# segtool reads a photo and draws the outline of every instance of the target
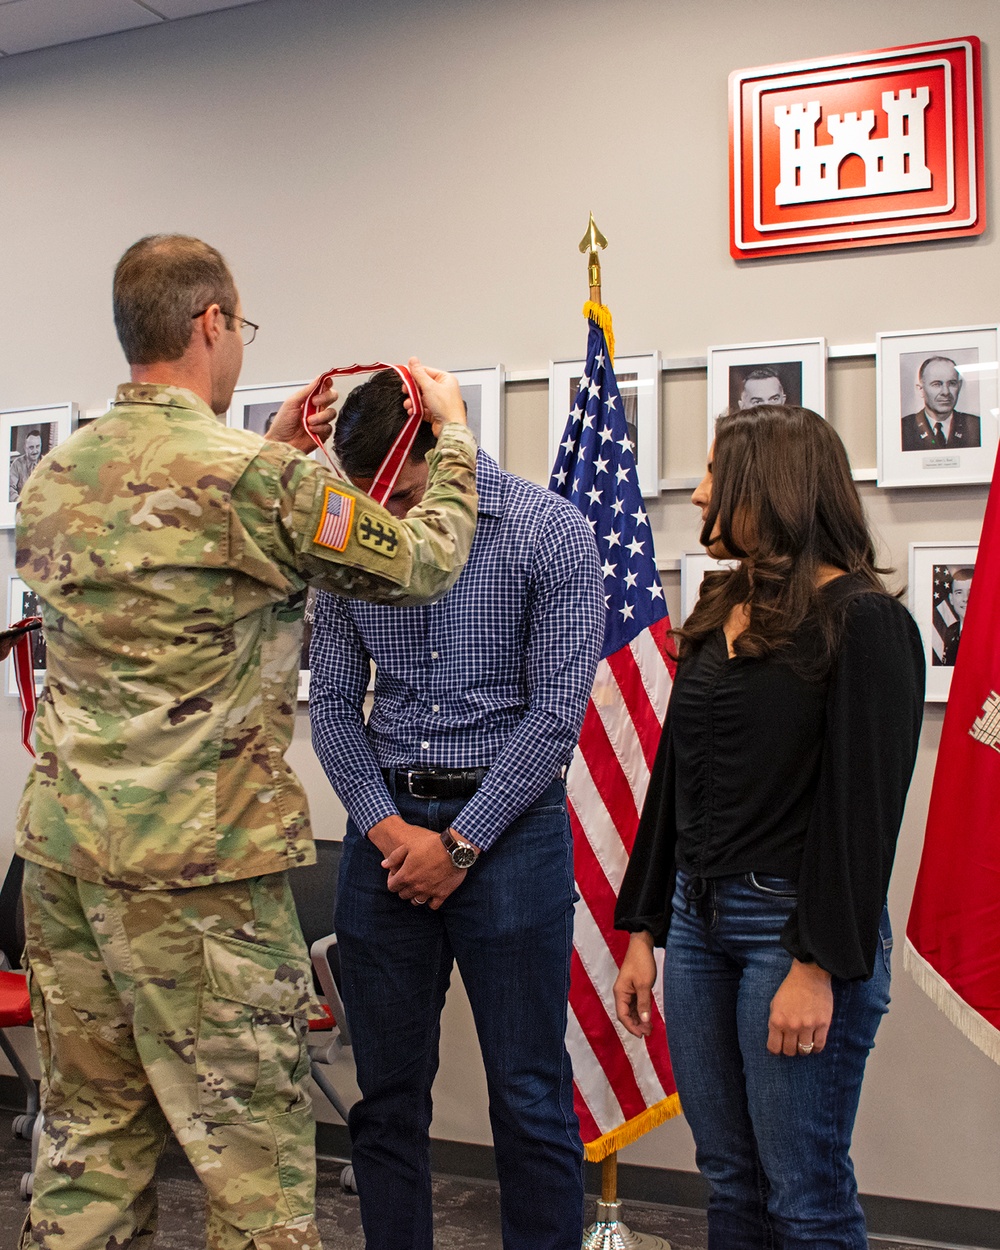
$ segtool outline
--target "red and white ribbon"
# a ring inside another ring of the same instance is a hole
[[[318,411],[316,400],[328,387],[336,376],[370,373],[389,368],[397,373],[411,402],[412,412],[389,450],[376,475],[368,495],[383,507],[390,497],[400,472],[408,457],[423,419],[423,407],[420,392],[409,370],[401,365],[376,362],[368,365],[355,364],[351,366],[330,369],[321,376],[305,400],[302,419],[303,428],[339,475],[340,471],[321,441],[309,427],[307,419]]]
[[[26,617],[10,626],[11,630],[24,630],[16,638],[12,646],[11,656],[22,709],[22,744],[32,757],[36,755],[31,740],[37,705],[34,677],[31,630],[41,627],[41,617]]]

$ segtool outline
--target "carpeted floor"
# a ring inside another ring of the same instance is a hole
[[[434,1184],[436,1250],[500,1250],[498,1191],[493,1183],[437,1175]],[[166,1153],[158,1173],[160,1224],[154,1250],[195,1250],[204,1245],[202,1202],[198,1183],[178,1147]],[[342,1163],[322,1158],[319,1163],[318,1217],[325,1250],[364,1250],[357,1197],[340,1189],[339,1179]],[[15,1250],[27,1206],[19,1197],[20,1176],[30,1164],[30,1145],[11,1136],[11,1113],[0,1112],[0,1250]],[[707,1244],[704,1214],[700,1211],[632,1202],[624,1205],[623,1218],[633,1230],[652,1234],[668,1241],[673,1250],[704,1250]],[[872,1250],[917,1250],[932,1243],[899,1242],[872,1238]],[[587,1222],[594,1218],[594,1201],[588,1201]],[[543,1195],[525,1194],[525,1201],[544,1201]]]

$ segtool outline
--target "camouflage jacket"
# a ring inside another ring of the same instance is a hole
[[[283,757],[293,732],[305,584],[380,602],[415,604],[440,596],[454,582],[468,554],[476,519],[475,440],[463,427],[447,426],[430,458],[430,476],[423,502],[402,521],[292,447],[225,426],[192,391],[133,383],[120,388],[113,410],[46,455],[24,487],[17,518],[17,569],[40,598],[47,643],[47,677],[36,726],[37,758],[18,812],[18,849],[25,858],[92,882],[137,889],[192,887],[275,872],[314,859],[304,791]]]

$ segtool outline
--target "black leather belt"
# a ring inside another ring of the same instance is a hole
[[[386,781],[416,797],[434,799],[467,798],[474,794],[488,771],[485,767],[453,770],[389,768],[381,770]]]

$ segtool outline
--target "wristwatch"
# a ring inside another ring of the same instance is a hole
[[[449,828],[440,834],[441,841],[448,852],[454,867],[460,870],[466,870],[475,864],[479,854],[478,849],[470,843],[456,839]]]

